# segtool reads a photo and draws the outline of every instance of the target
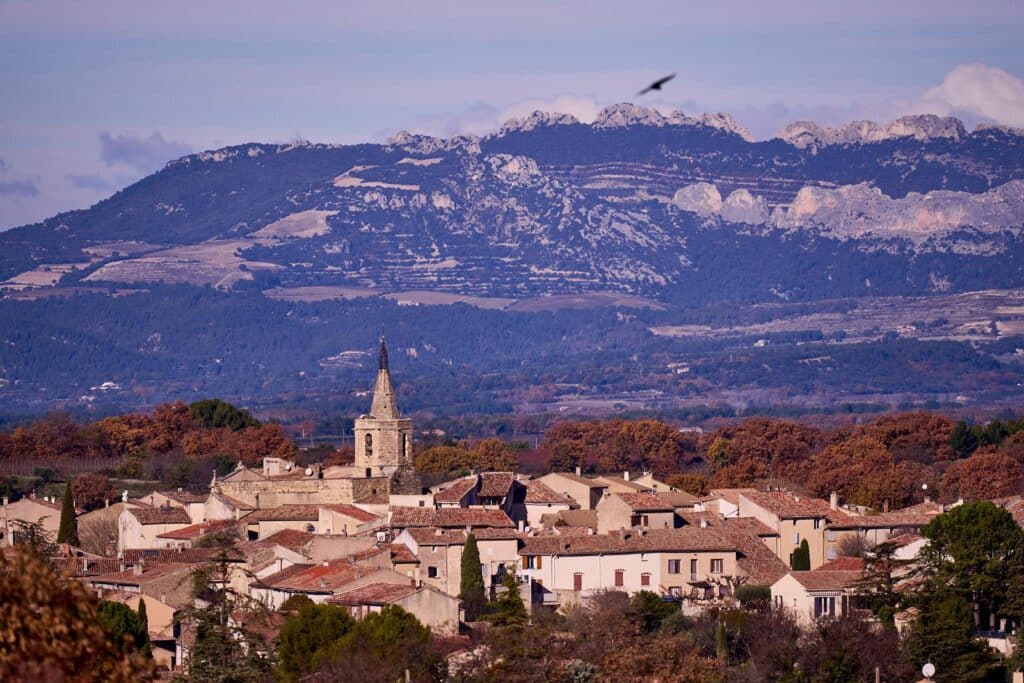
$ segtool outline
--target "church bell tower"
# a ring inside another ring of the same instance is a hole
[[[355,441],[355,478],[387,478],[391,480],[390,493],[420,493],[419,481],[412,466],[412,420],[401,419],[391,381],[386,343],[382,335],[380,344],[378,370],[370,412],[357,418],[354,425]],[[406,482],[410,477],[416,480]]]

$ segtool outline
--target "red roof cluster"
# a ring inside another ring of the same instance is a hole
[[[413,507],[393,507],[391,513],[390,524],[392,528],[429,527],[456,528],[473,527],[485,527],[512,528],[516,525],[502,510],[470,508],[448,508],[440,509]]]

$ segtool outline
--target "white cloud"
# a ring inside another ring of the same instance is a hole
[[[998,68],[979,63],[959,64],[947,74],[941,84],[927,90],[913,107],[919,113],[934,113],[959,116],[1024,128],[1024,80]]]

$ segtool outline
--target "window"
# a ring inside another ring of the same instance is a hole
[[[582,590],[583,582],[583,573],[575,573],[573,576],[573,582],[574,590],[578,591]]]
[[[723,559],[712,559],[710,563],[710,569],[712,574],[721,574],[723,571]]]
[[[438,568],[435,566],[428,566],[428,578],[438,578]]]
[[[614,584],[616,587],[620,587],[624,586],[624,570],[616,570],[614,574]]]
[[[365,470],[365,477],[367,478],[371,478],[372,476],[372,469],[368,466]]]
[[[799,545],[800,543],[800,536],[799,532],[794,532],[793,539],[793,544],[795,545]]]
[[[831,542],[835,541],[835,534],[834,530],[830,529],[828,530],[827,531],[827,539],[830,543]]]
[[[371,457],[373,453],[373,439],[371,434],[366,434],[364,439],[365,449],[365,454],[367,457]]]
[[[525,568],[530,569],[542,569],[542,560],[541,556],[525,556]]]
[[[649,526],[649,519],[648,515],[642,515],[641,518],[641,522],[642,526],[647,527]]]
[[[403,431],[399,436],[399,454],[402,459],[407,455],[407,439],[406,435]]]
[[[829,616],[835,614],[835,597],[814,597],[814,617],[818,618],[822,616]]]
[[[814,519],[814,528],[815,530],[820,529],[821,519]]]
[[[311,533],[315,533],[315,526],[312,524],[307,524],[306,527],[306,532]]]
[[[648,573],[643,573],[641,576],[641,586],[650,586],[650,581],[651,575]]]
[[[668,562],[668,574],[681,574],[681,560],[675,559],[669,559]]]
[[[697,576],[698,572],[698,559],[690,559],[690,570],[691,580],[695,580]]]
[[[775,597],[774,595],[774,600],[776,607],[781,608],[783,607],[783,599],[781,595],[776,595]]]

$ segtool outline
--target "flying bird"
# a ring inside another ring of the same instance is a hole
[[[676,74],[672,72],[672,74],[657,80],[639,92],[637,96],[641,96],[647,93],[655,90],[660,91],[663,85],[674,78]]]

